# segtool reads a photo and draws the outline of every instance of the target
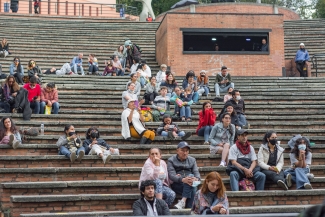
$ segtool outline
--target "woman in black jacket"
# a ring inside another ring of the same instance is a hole
[[[36,77],[38,81],[37,83],[40,84],[41,82],[40,75],[42,74],[41,69],[37,66],[35,61],[34,60],[30,60],[28,63],[27,70],[28,68],[28,75],[30,79],[33,75],[34,76]]]
[[[9,51],[9,44],[6,39],[7,38],[3,38],[0,44],[0,57],[4,57],[4,58],[10,54]]]
[[[236,125],[234,126],[238,129],[239,127],[237,114],[233,107],[234,106],[228,105],[226,108],[225,113],[229,113],[231,116],[231,124]],[[219,115],[220,119],[221,122],[221,117],[222,115],[223,114]]]

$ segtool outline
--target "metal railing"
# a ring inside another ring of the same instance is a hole
[[[316,58],[325,58],[325,54],[319,53],[321,54],[315,54],[311,57],[312,67],[312,68],[316,70],[316,78],[318,74],[318,59]]]
[[[67,16],[71,16],[86,17],[84,16],[93,17],[111,17],[124,19],[126,15],[138,16],[138,11],[136,7],[128,6],[124,4],[102,4],[98,3],[78,2],[73,2],[61,0],[45,0],[40,1],[39,7],[37,11],[35,11],[34,6],[34,0],[19,0],[18,8],[17,12],[13,12],[10,8],[10,0],[0,0],[0,12],[8,13],[27,14],[54,15]]]

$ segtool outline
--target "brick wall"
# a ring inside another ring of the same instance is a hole
[[[273,5],[266,4],[246,3],[217,3],[213,4],[208,4],[196,5],[196,13],[240,13],[261,14],[273,14]],[[295,20],[300,19],[300,16],[295,12],[287,8],[283,7],[278,7],[278,12],[279,14],[283,14],[284,20]],[[185,7],[179,8],[168,11],[169,12],[190,12],[190,8],[191,7],[187,6]],[[156,21],[161,21],[166,13],[162,13],[156,17]]]
[[[160,65],[164,63],[172,67],[172,71],[176,72],[176,75],[185,75],[189,70],[193,70],[198,74],[201,69],[207,70],[209,76],[213,76],[220,71],[221,65],[226,65],[232,75],[239,76],[282,76],[282,67],[284,67],[284,42],[283,15],[261,14],[205,14],[193,13],[195,14],[185,13],[180,14],[172,13],[167,13],[156,33],[157,55],[157,61]],[[260,29],[264,28],[273,29],[269,34],[270,55],[241,55],[225,54],[221,55],[205,54],[182,54],[183,44],[183,35],[179,28],[239,28],[243,29],[248,28]]]

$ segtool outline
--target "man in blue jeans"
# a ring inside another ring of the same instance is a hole
[[[182,195],[182,199],[174,206],[178,209],[191,208],[193,203],[195,193],[196,193],[198,181],[200,181],[200,174],[196,163],[196,159],[187,155],[189,155],[190,147],[187,142],[183,141],[178,144],[177,149],[177,154],[169,158],[167,163],[167,167],[169,178],[174,182],[171,186],[172,190],[176,193]]]
[[[248,131],[243,129],[237,131],[237,136],[238,140],[237,140],[235,145],[231,146],[228,158],[230,162],[233,166],[237,167],[238,170],[232,170],[230,173],[230,184],[232,191],[239,191],[239,181],[245,178],[252,178],[255,183],[255,190],[264,190],[265,180],[266,180],[266,176],[256,168],[257,164],[257,157],[255,153],[254,148],[249,144],[248,139]]]
[[[83,55],[83,53],[79,53],[78,56],[74,57],[73,60],[72,60],[70,65],[71,69],[74,73],[74,74],[78,74],[78,70],[80,70],[81,74],[84,75],[85,75],[84,72],[82,65],[83,59],[82,61]]]

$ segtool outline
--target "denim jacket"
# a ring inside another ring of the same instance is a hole
[[[220,122],[216,124],[215,124],[211,131],[209,138],[209,141],[212,146],[215,146],[221,143],[222,141],[222,136],[224,133],[224,129],[223,124],[224,123]],[[234,144],[235,130],[235,126],[232,124],[230,124],[226,131],[228,138],[230,146],[231,146]]]

